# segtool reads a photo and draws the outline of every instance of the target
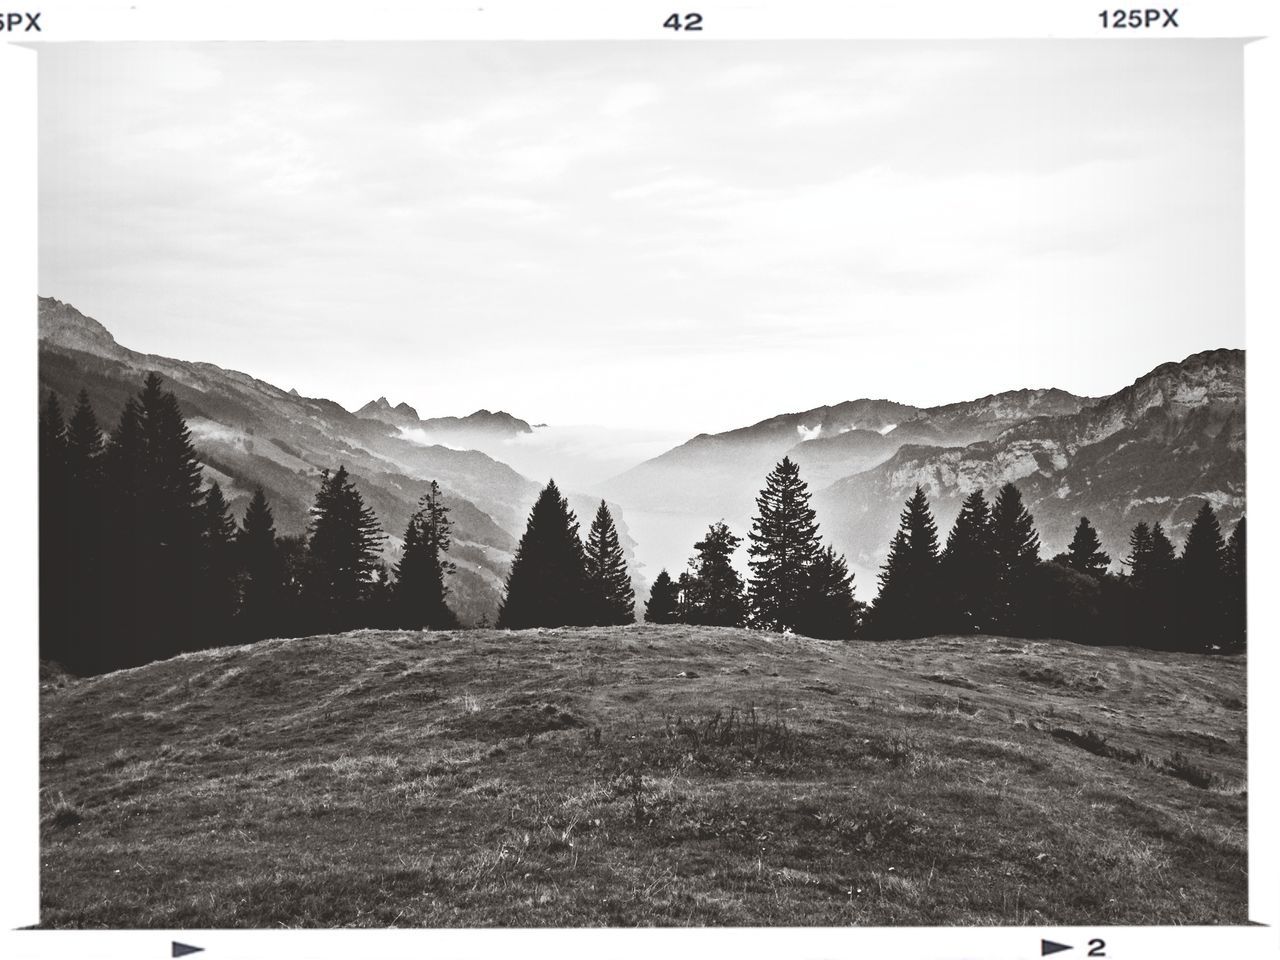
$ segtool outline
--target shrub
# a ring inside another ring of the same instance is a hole
[[[50,819],[53,826],[60,829],[76,825],[83,821],[83,815],[80,809],[74,804],[68,801],[60,795],[57,803],[53,808]]]
[[[756,767],[769,762],[788,764],[795,760],[799,747],[798,738],[779,715],[765,717],[753,706],[744,711],[731,707],[727,713],[719,710],[700,719],[675,716],[666,716],[664,735],[668,740],[684,740],[689,743],[694,761],[704,765],[717,766],[725,759],[743,760]]]

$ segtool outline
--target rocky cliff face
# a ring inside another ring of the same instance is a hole
[[[872,572],[882,560],[903,502],[919,484],[929,496],[943,537],[968,492],[980,488],[991,494],[1007,481],[1017,484],[1037,521],[1046,558],[1064,549],[1081,514],[1089,516],[1115,562],[1126,556],[1128,534],[1138,521],[1163,522],[1179,545],[1201,501],[1211,502],[1228,532],[1245,510],[1245,366],[1243,350],[1215,350],[1162,365],[1119,392],[1065,414],[1031,417],[1002,430],[993,438],[961,447],[905,446],[880,465],[834,483],[814,498],[824,529],[861,569]]]
[[[103,325],[81,313],[72,306],[52,298],[40,298],[38,316],[39,339],[42,343],[67,349],[77,350],[103,357],[124,358],[131,352],[121,347]]]

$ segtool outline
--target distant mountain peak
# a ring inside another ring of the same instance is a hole
[[[52,298],[40,297],[38,311],[39,339],[57,346],[105,357],[118,358],[127,352],[101,323],[83,314],[70,304]]]
[[[464,417],[445,417],[422,419],[416,409],[405,401],[393,406],[384,395],[356,410],[355,415],[360,418],[378,421],[392,426],[421,430],[428,434],[454,438],[464,434],[498,434],[506,436],[532,432],[533,428],[526,422],[504,411],[491,411],[483,407]]]

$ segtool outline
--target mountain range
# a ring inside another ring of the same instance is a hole
[[[722,518],[745,536],[766,474],[782,456],[792,456],[809,484],[822,533],[848,556],[862,598],[869,598],[904,501],[918,484],[928,492],[943,540],[965,494],[980,487],[992,495],[1003,482],[1016,482],[1036,519],[1046,558],[1065,548],[1079,515],[1089,516],[1118,568],[1134,523],[1161,521],[1180,544],[1201,501],[1212,503],[1228,531],[1245,509],[1245,356],[1242,350],[1212,350],[1159,366],[1110,396],[1084,398],[1059,389],[1021,389],[939,406],[921,407],[885,399],[857,399],[773,417],[719,434],[701,434],[569,499],[585,529],[602,495],[610,504],[640,592],[659,567],[679,570],[709,523]],[[102,324],[60,301],[42,297],[39,303],[39,379],[42,392],[55,391],[68,409],[83,386],[107,429],[148,371],[158,371],[178,397],[209,480],[218,480],[237,515],[260,484],[272,503],[281,533],[302,533],[321,472],[344,463],[389,534],[388,559],[394,559],[407,518],[430,479],[442,484],[455,524],[453,599],[465,622],[494,617],[510,560],[543,477],[529,478],[499,458],[528,455],[535,427],[507,412],[480,410],[464,417],[422,417],[412,405],[380,397],[353,412],[326,398],[310,398],[219,366],[144,354],[122,347]]]
[[[632,531],[643,543],[650,518],[659,536],[674,538],[696,537],[710,520],[723,518],[741,535],[749,529],[757,494],[769,469],[783,456],[793,457],[810,487],[821,531],[850,560],[865,598],[871,592],[904,503],[918,484],[928,493],[943,542],[964,496],[979,486],[991,495],[1006,482],[1015,482],[1036,518],[1046,559],[1066,548],[1080,515],[1088,515],[1119,570],[1131,529],[1138,521],[1162,522],[1179,544],[1202,501],[1213,504],[1227,532],[1245,509],[1245,356],[1242,350],[1212,350],[1159,366],[1109,397],[1082,397],[1057,389],[1022,389],[929,408],[867,398],[776,416],[746,427],[712,435],[702,434],[606,482],[600,489],[627,509]]]
[[[482,444],[487,441],[502,441],[533,432],[533,428],[526,422],[503,411],[493,412],[482,409],[464,417],[444,417],[421,419],[415,409],[405,402],[392,406],[385,397],[379,397],[354,412],[357,417],[374,420],[405,429],[419,431],[425,436],[454,444]]]
[[[305,397],[242,373],[213,365],[142,353],[121,346],[102,324],[54,298],[39,299],[39,382],[41,393],[57,392],[67,412],[83,386],[105,430],[113,428],[127,399],[136,394],[147,371],[156,371],[178,398],[208,480],[219,482],[235,516],[241,516],[256,486],[262,487],[272,506],[280,534],[303,533],[322,470],[346,465],[361,493],[388,533],[387,560],[395,560],[407,521],[431,479],[441,483],[454,525],[455,543],[451,557],[459,567],[450,584],[454,606],[466,623],[495,616],[512,554],[540,484],[482,452],[458,447],[470,435],[532,429],[509,415],[480,411],[468,417],[420,421],[408,407],[418,428],[438,432],[442,442],[406,437],[378,402],[355,413],[328,399]],[[586,527],[599,502],[594,498],[571,493],[568,498]],[[634,545],[619,516],[620,536],[626,549]],[[404,415],[407,405],[386,410]]]

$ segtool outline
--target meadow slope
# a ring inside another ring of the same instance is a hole
[[[42,925],[49,927],[147,927],[936,924],[1236,924],[1246,922],[1245,660],[982,637],[840,644],[740,630],[644,625],[627,628],[419,633],[367,631],[206,651],[92,679],[44,678],[41,697]]]

